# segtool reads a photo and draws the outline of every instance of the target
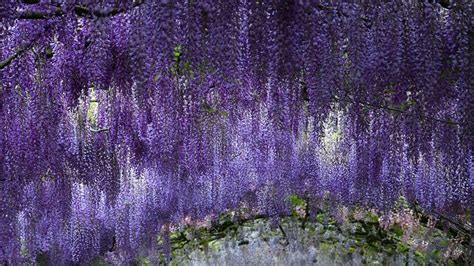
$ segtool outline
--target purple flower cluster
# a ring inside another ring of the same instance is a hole
[[[329,3],[316,1],[191,1],[187,0],[169,1],[3,1],[0,9],[0,263],[19,264],[32,262],[39,256],[47,257],[51,264],[90,263],[95,256],[117,250],[125,260],[131,260],[145,246],[155,247],[157,234],[164,233],[164,250],[169,252],[169,230],[173,225],[216,217],[224,212],[241,208],[276,219],[289,213],[288,196],[295,194],[308,199],[311,207],[328,198],[335,209],[339,206],[359,206],[386,212],[402,195],[411,204],[449,216],[473,210],[473,82],[474,4],[468,0],[440,6],[436,1],[408,3],[395,2],[374,4]]]

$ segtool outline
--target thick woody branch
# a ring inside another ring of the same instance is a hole
[[[105,10],[93,10],[82,5],[76,5],[73,10],[75,14],[79,17],[85,17],[89,18],[96,17],[109,17],[117,15],[123,13],[127,12],[128,10],[124,8],[116,8]],[[57,9],[53,12],[28,11],[23,12],[16,18],[21,19],[33,19],[31,20],[40,19],[50,19],[48,18],[63,16],[65,13],[61,7],[57,7]],[[143,0],[135,3],[133,7],[137,7],[143,3]]]
[[[94,128],[90,128],[90,131],[94,133],[97,133],[106,132],[110,129],[108,128],[97,128],[99,129]]]
[[[92,10],[88,8],[81,5],[76,5],[74,8],[74,12],[77,16],[90,18],[95,17],[109,17],[117,15],[125,12],[128,10],[121,8],[116,8],[109,10]],[[53,12],[46,12],[26,11],[20,14],[16,19],[33,19],[31,20],[40,19],[50,19],[48,18],[63,16],[64,14],[63,10],[59,7]],[[33,41],[25,47],[19,49],[13,54],[4,60],[0,62],[0,70],[1,70],[8,66],[13,61],[27,51],[32,48],[35,41]],[[136,1],[133,7],[136,7],[142,4],[145,1]]]
[[[408,113],[404,110],[384,105],[381,105],[370,103],[358,101],[350,97],[344,98],[334,97],[335,102],[336,101],[341,101],[351,103],[370,108],[385,110],[394,112],[402,114],[406,114]],[[459,126],[464,126],[464,124],[456,121],[446,120],[436,118],[431,116],[421,115],[420,114],[420,118],[450,125]]]
[[[0,70],[1,70],[8,66],[13,61],[20,56],[32,48],[35,41],[32,41],[32,42],[25,46],[19,49],[13,54],[4,60],[2,61],[0,61]]]

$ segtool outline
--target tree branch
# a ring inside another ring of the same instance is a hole
[[[90,128],[90,131],[94,133],[98,133],[105,132],[109,130],[109,128],[100,128],[98,129]]]
[[[21,48],[18,50],[13,54],[6,59],[0,62],[0,70],[4,69],[7,66],[14,60],[21,55],[32,48],[34,43],[39,37],[40,36],[38,36],[28,44],[22,48]]]
[[[349,99],[338,98],[336,94],[332,97],[337,101],[341,101],[360,105],[372,108],[383,110],[391,111],[406,115],[408,113],[404,110],[396,108],[386,105],[382,105],[374,103],[362,102],[357,100],[350,97],[350,93],[348,89],[341,87],[336,81],[336,87],[340,89],[342,89],[342,91],[345,95],[344,96]],[[431,116],[427,116],[422,114],[420,114],[420,118],[450,125],[457,126],[466,126],[463,123],[449,120],[445,120],[436,118]]]
[[[24,4],[30,5],[35,4],[39,4],[40,2],[40,0],[22,0],[21,2]]]
[[[30,11],[28,10],[23,12],[18,15],[17,19],[30,19],[34,20],[39,19],[47,19],[53,17],[58,17],[64,15],[64,14],[61,9],[62,8],[57,8],[54,13],[48,12]]]
[[[278,226],[283,236],[287,241],[287,238],[288,240],[287,235],[285,231],[281,225],[280,223]]]
[[[341,101],[360,105],[377,109],[379,109],[391,111],[403,114],[407,114],[405,110],[403,110],[384,105],[380,105],[371,103],[361,102],[351,98],[347,96],[348,99],[345,99],[334,96],[333,98],[337,101]],[[441,123],[443,123],[451,125],[455,125],[464,126],[464,124],[456,121],[446,120],[436,118],[431,116],[421,115],[420,114],[420,118],[430,120]]]
[[[457,230],[463,233],[468,236],[470,236],[469,235],[471,228],[468,224],[467,227],[465,227],[456,221],[436,211],[433,211],[434,214],[438,216],[438,217],[447,221],[453,225]]]
[[[334,101],[341,102],[345,102],[359,105],[369,107],[374,109],[378,109],[396,112],[402,114],[407,114],[405,110],[400,109],[389,106],[372,103],[362,102],[352,98],[347,90],[343,89],[341,90],[344,94],[345,98],[338,97],[337,95],[333,95],[332,98]],[[421,115],[420,114],[420,118],[429,120],[454,126],[466,126],[466,124],[461,122],[448,120],[439,119],[431,116]],[[299,83],[302,85],[302,92],[301,92],[303,100],[308,102],[310,101],[308,93],[308,89],[303,81]],[[336,82],[336,90],[341,88]]]
[[[128,11],[128,9],[122,8],[115,8],[108,10],[92,10],[84,6],[80,5],[76,5],[74,8],[74,13],[79,17],[86,17],[90,18],[95,17],[109,17],[124,13]],[[50,12],[28,11],[22,12],[16,19],[30,19],[34,20],[39,19],[50,19],[48,18],[63,16],[65,13],[61,7],[57,7],[56,11],[52,13]],[[136,7],[141,5],[144,1],[139,1],[134,4],[132,8]]]
[[[98,10],[92,11],[86,7],[79,5],[75,5],[74,10],[75,14],[80,17],[107,17],[114,16],[121,13],[125,13],[128,9],[120,8],[116,8],[106,11],[102,11]],[[59,6],[54,13],[42,12],[30,11],[26,11],[20,14],[16,19],[30,19],[34,20],[37,19],[50,19],[48,18],[63,16],[64,14],[63,10]],[[11,64],[11,62],[33,47],[34,42],[38,39],[38,37],[30,43],[24,47],[20,49],[6,59],[0,62],[0,71],[6,67]],[[133,8],[140,5],[145,1],[137,1],[133,6]]]

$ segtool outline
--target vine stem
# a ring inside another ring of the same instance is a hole
[[[74,8],[74,13],[79,17],[93,18],[96,17],[111,17],[123,13],[127,12],[129,10],[122,8],[116,8],[106,11],[95,11],[81,5],[76,5]],[[58,7],[54,13],[48,12],[25,11],[18,15],[16,19],[21,20],[49,19],[53,17],[59,17],[65,14],[61,7]],[[4,60],[0,62],[0,71],[10,65],[13,61],[32,48],[41,35],[39,35],[32,41],[24,47],[17,50],[16,52],[9,56]],[[144,0],[135,2],[132,8],[137,7],[144,3]]]

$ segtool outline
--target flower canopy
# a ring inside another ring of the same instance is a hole
[[[329,198],[334,205],[361,206],[383,211],[389,209],[400,196],[430,212],[454,215],[472,210],[474,179],[473,174],[474,48],[474,6],[472,1],[377,1],[363,1],[357,4],[340,1],[292,1],[128,0],[54,0],[3,0],[0,6],[0,262],[15,264],[33,259],[39,253],[48,253],[60,264],[71,262],[84,263],[113,247],[129,257],[134,256],[141,246],[154,241],[162,228],[188,220],[198,221],[231,210],[244,207],[267,217],[279,217],[288,213],[287,197],[295,193],[313,202]]]

